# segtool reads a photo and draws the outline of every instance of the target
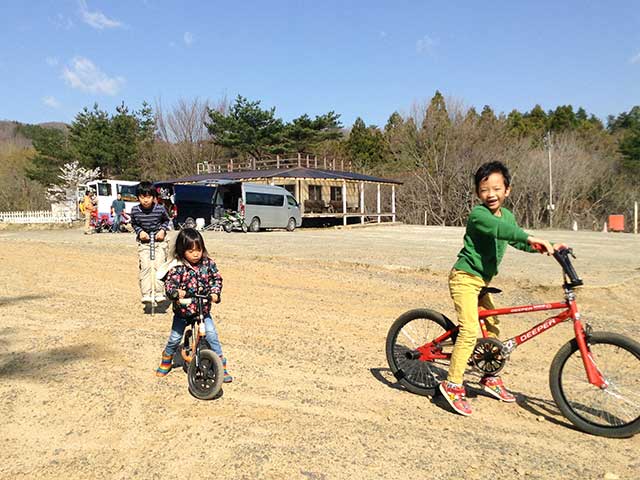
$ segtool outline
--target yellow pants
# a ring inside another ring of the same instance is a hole
[[[478,296],[481,289],[489,284],[482,279],[467,272],[453,269],[449,277],[449,287],[456,311],[459,325],[459,333],[452,354],[447,380],[453,383],[462,384],[465,370],[469,359],[472,353],[479,335],[478,308],[491,309],[495,308],[490,294],[486,294],[479,301]],[[499,320],[495,317],[486,317],[485,323],[489,336],[498,338],[499,333]]]

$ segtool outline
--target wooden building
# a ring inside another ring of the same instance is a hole
[[[371,221],[396,221],[396,186],[401,185],[399,181],[350,172],[306,166],[298,157],[299,165],[281,164],[278,160],[278,168],[224,171],[219,171],[212,173],[204,173],[192,176],[167,180],[161,183],[170,184],[201,183],[214,184],[220,181],[234,181],[281,186],[291,192],[300,204],[303,219],[318,218],[340,218],[345,226],[348,218],[359,218],[360,222]]]

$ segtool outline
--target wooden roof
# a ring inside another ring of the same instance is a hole
[[[164,180],[155,183],[159,184],[190,183],[221,180],[232,181],[243,181],[260,180],[281,178],[298,179],[337,180],[345,180],[355,182],[364,182],[402,185],[400,181],[351,172],[301,167],[294,167],[283,169],[257,170],[203,174]]]

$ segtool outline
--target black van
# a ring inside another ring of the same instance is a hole
[[[209,225],[214,212],[214,206],[213,202],[217,187],[209,185],[185,185],[177,184],[173,186],[174,192],[173,198],[176,214],[173,220],[175,228],[178,228],[190,217],[194,219],[202,217],[205,221],[205,225]]]

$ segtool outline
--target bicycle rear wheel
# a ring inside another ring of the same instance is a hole
[[[389,330],[386,341],[386,355],[389,366],[396,379],[409,391],[420,395],[431,396],[436,392],[439,382],[445,378],[449,367],[449,360],[457,334],[454,324],[440,313],[427,309],[415,309],[404,313],[393,323]],[[433,342],[439,338],[440,342]]]
[[[624,336],[606,332],[595,332],[588,338],[587,343],[596,367],[608,383],[606,388],[599,388],[589,383],[576,340],[572,340],[563,346],[554,357],[551,367],[549,377],[551,392],[554,400],[565,417],[579,429],[595,435],[614,438],[630,437],[640,431],[640,344]]]
[[[199,363],[196,354],[193,358],[188,367],[188,380],[189,390],[196,398],[204,400],[209,400],[215,397],[219,393],[223,380],[223,369],[222,362],[216,353],[206,349],[202,349],[199,354]]]

